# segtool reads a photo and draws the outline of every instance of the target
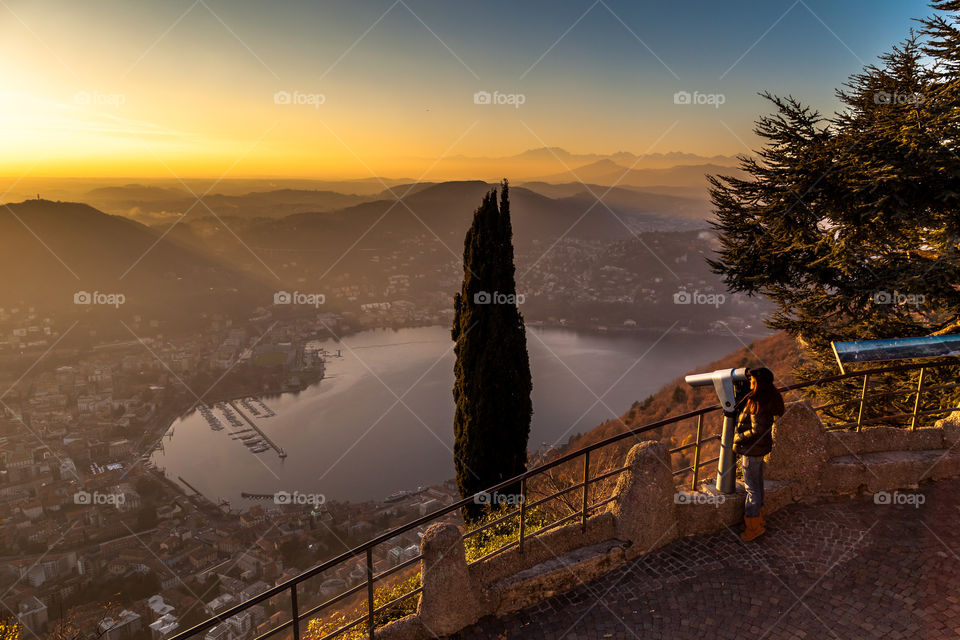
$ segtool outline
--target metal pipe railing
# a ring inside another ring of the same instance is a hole
[[[671,454],[694,448],[693,464],[673,472],[674,476],[693,472],[691,488],[695,491],[701,467],[718,462],[720,456],[701,461],[703,445],[720,438],[719,434],[703,438],[704,417],[722,409],[717,405],[672,416],[617,434],[558,457],[496,485],[384,533],[359,546],[322,563],[189,629],[174,636],[169,640],[185,640],[204,632],[249,608],[285,592],[290,592],[291,619],[258,637],[265,638],[292,627],[294,640],[300,639],[300,622],[311,618],[327,608],[366,589],[366,614],[324,636],[321,640],[332,639],[366,622],[369,638],[374,639],[375,615],[402,601],[423,592],[421,587],[401,595],[380,607],[375,607],[375,582],[413,564],[420,556],[378,574],[374,574],[373,550],[378,546],[406,532],[437,521],[460,510],[484,494],[492,495],[501,489],[520,484],[521,501],[518,509],[465,533],[464,540],[519,515],[518,538],[475,560],[471,565],[516,547],[522,555],[525,540],[575,519],[579,520],[581,530],[585,532],[589,512],[610,503],[614,498],[610,496],[591,505],[589,501],[590,486],[625,471],[627,466],[590,475],[591,452],[663,427],[696,418],[696,438],[693,443],[672,449]],[[863,425],[895,419],[911,418],[910,429],[916,429],[917,417],[960,410],[960,407],[922,411],[920,398],[923,393],[939,389],[960,386],[955,384],[923,386],[926,370],[955,364],[946,362],[881,367],[831,376],[781,387],[781,394],[863,376],[859,398],[824,406],[820,409],[858,402],[857,420],[838,427],[861,429]],[[863,420],[865,402],[874,397],[897,395],[901,392],[866,393],[870,378],[877,375],[917,370],[921,371],[916,389],[908,392],[908,397],[915,396],[913,412]],[[299,612],[298,585],[335,567],[358,558],[364,558],[366,581],[304,612]],[[528,480],[580,457],[582,464],[582,477],[579,483],[561,489],[528,505]],[[528,510],[576,489],[582,489],[580,509],[527,535]]]

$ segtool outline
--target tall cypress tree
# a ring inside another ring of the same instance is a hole
[[[456,405],[454,424],[455,441],[454,450],[458,485],[461,496],[466,497],[522,473],[526,468],[528,439],[532,412],[532,385],[523,319],[516,303],[515,267],[507,180],[501,186],[499,207],[496,188],[485,194],[464,240],[463,279],[461,291],[455,296],[452,338],[456,343],[455,383],[453,393]],[[486,510],[481,503],[464,509],[464,518],[474,521]]]

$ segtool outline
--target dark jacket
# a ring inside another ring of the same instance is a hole
[[[742,411],[739,417],[733,445],[734,452],[739,455],[755,456],[760,457],[769,454],[772,448],[772,429],[774,416],[769,413],[750,414]]]

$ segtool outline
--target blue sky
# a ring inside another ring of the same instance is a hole
[[[542,2],[400,0],[337,2],[262,2],[227,0],[181,0],[159,3],[8,0],[0,10],[0,69],[7,80],[0,109],[0,132],[12,135],[0,171],[15,172],[15,163],[43,148],[48,172],[66,171],[82,149],[104,149],[96,161],[108,167],[111,158],[130,158],[138,135],[160,156],[187,172],[211,172],[255,143],[244,167],[253,172],[290,158],[309,162],[305,144],[319,154],[313,169],[362,158],[372,165],[391,157],[436,157],[444,153],[484,156],[505,155],[548,144],[578,152],[685,151],[707,155],[740,153],[755,145],[751,124],[768,107],[756,94],[762,90],[794,95],[825,111],[836,107],[834,92],[846,78],[908,35],[914,19],[931,12],[923,1],[805,0],[646,2],[626,1]],[[98,110],[58,109],[57,101],[70,102],[78,92],[123,96],[122,104]],[[323,108],[278,110],[270,97],[277,91],[323,96]],[[471,96],[479,91],[524,95],[523,107],[478,108]],[[722,104],[676,105],[672,96],[679,91],[722,95]],[[57,137],[43,121],[44,108],[55,114]],[[63,133],[76,118],[84,120],[75,139]]]

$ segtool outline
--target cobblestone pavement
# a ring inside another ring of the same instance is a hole
[[[767,533],[751,544],[740,542],[737,529],[679,540],[576,589],[503,618],[487,617],[449,640],[498,639],[564,640],[689,638],[693,639],[960,638],[960,478],[921,486],[916,492],[900,492],[899,499],[925,500],[924,504],[877,505],[871,497],[792,505],[768,517]]]

